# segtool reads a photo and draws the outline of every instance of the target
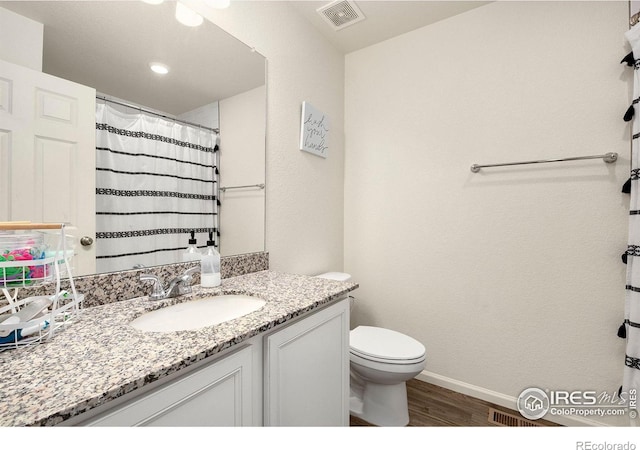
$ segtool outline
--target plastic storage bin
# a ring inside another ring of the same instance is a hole
[[[47,258],[47,246],[42,232],[0,232],[0,287],[24,287],[32,285],[37,282],[51,280],[52,276],[51,266],[54,257]]]

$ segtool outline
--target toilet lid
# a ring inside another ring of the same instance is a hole
[[[347,281],[351,279],[351,275],[346,273],[340,272],[328,272],[318,275],[314,277],[320,278],[338,281]]]
[[[401,333],[391,330],[383,328],[367,326],[359,326],[350,332],[350,347],[352,352],[363,355],[379,359],[394,360],[411,360],[424,358],[425,348],[421,343],[414,339]]]

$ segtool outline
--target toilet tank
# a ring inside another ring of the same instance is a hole
[[[348,281],[351,279],[351,275],[347,273],[337,272],[328,272],[321,274],[316,276],[316,277],[338,281]]]
[[[351,275],[347,273],[339,272],[327,272],[314,277],[320,278],[338,281],[348,281],[351,279]],[[350,310],[353,310],[354,302],[354,297],[350,295],[346,296],[345,294],[345,298],[349,297]]]

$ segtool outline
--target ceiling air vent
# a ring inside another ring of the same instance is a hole
[[[322,17],[326,21],[337,31],[346,27],[354,24],[365,19],[364,15],[352,0],[337,0],[326,5],[316,10]]]

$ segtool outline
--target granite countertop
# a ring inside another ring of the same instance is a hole
[[[358,284],[269,271],[263,271],[222,280],[221,287],[205,289],[194,285],[193,293],[181,297],[159,301],[150,301],[146,296],[84,309],[68,327],[62,329],[48,342],[0,352],[0,426],[54,425],[135,390],[233,346],[302,314],[341,298],[347,293],[357,288]],[[267,304],[256,312],[221,324],[196,330],[160,333],[139,331],[128,325],[133,319],[152,309],[198,298],[222,294],[243,294],[257,296],[265,300]]]

